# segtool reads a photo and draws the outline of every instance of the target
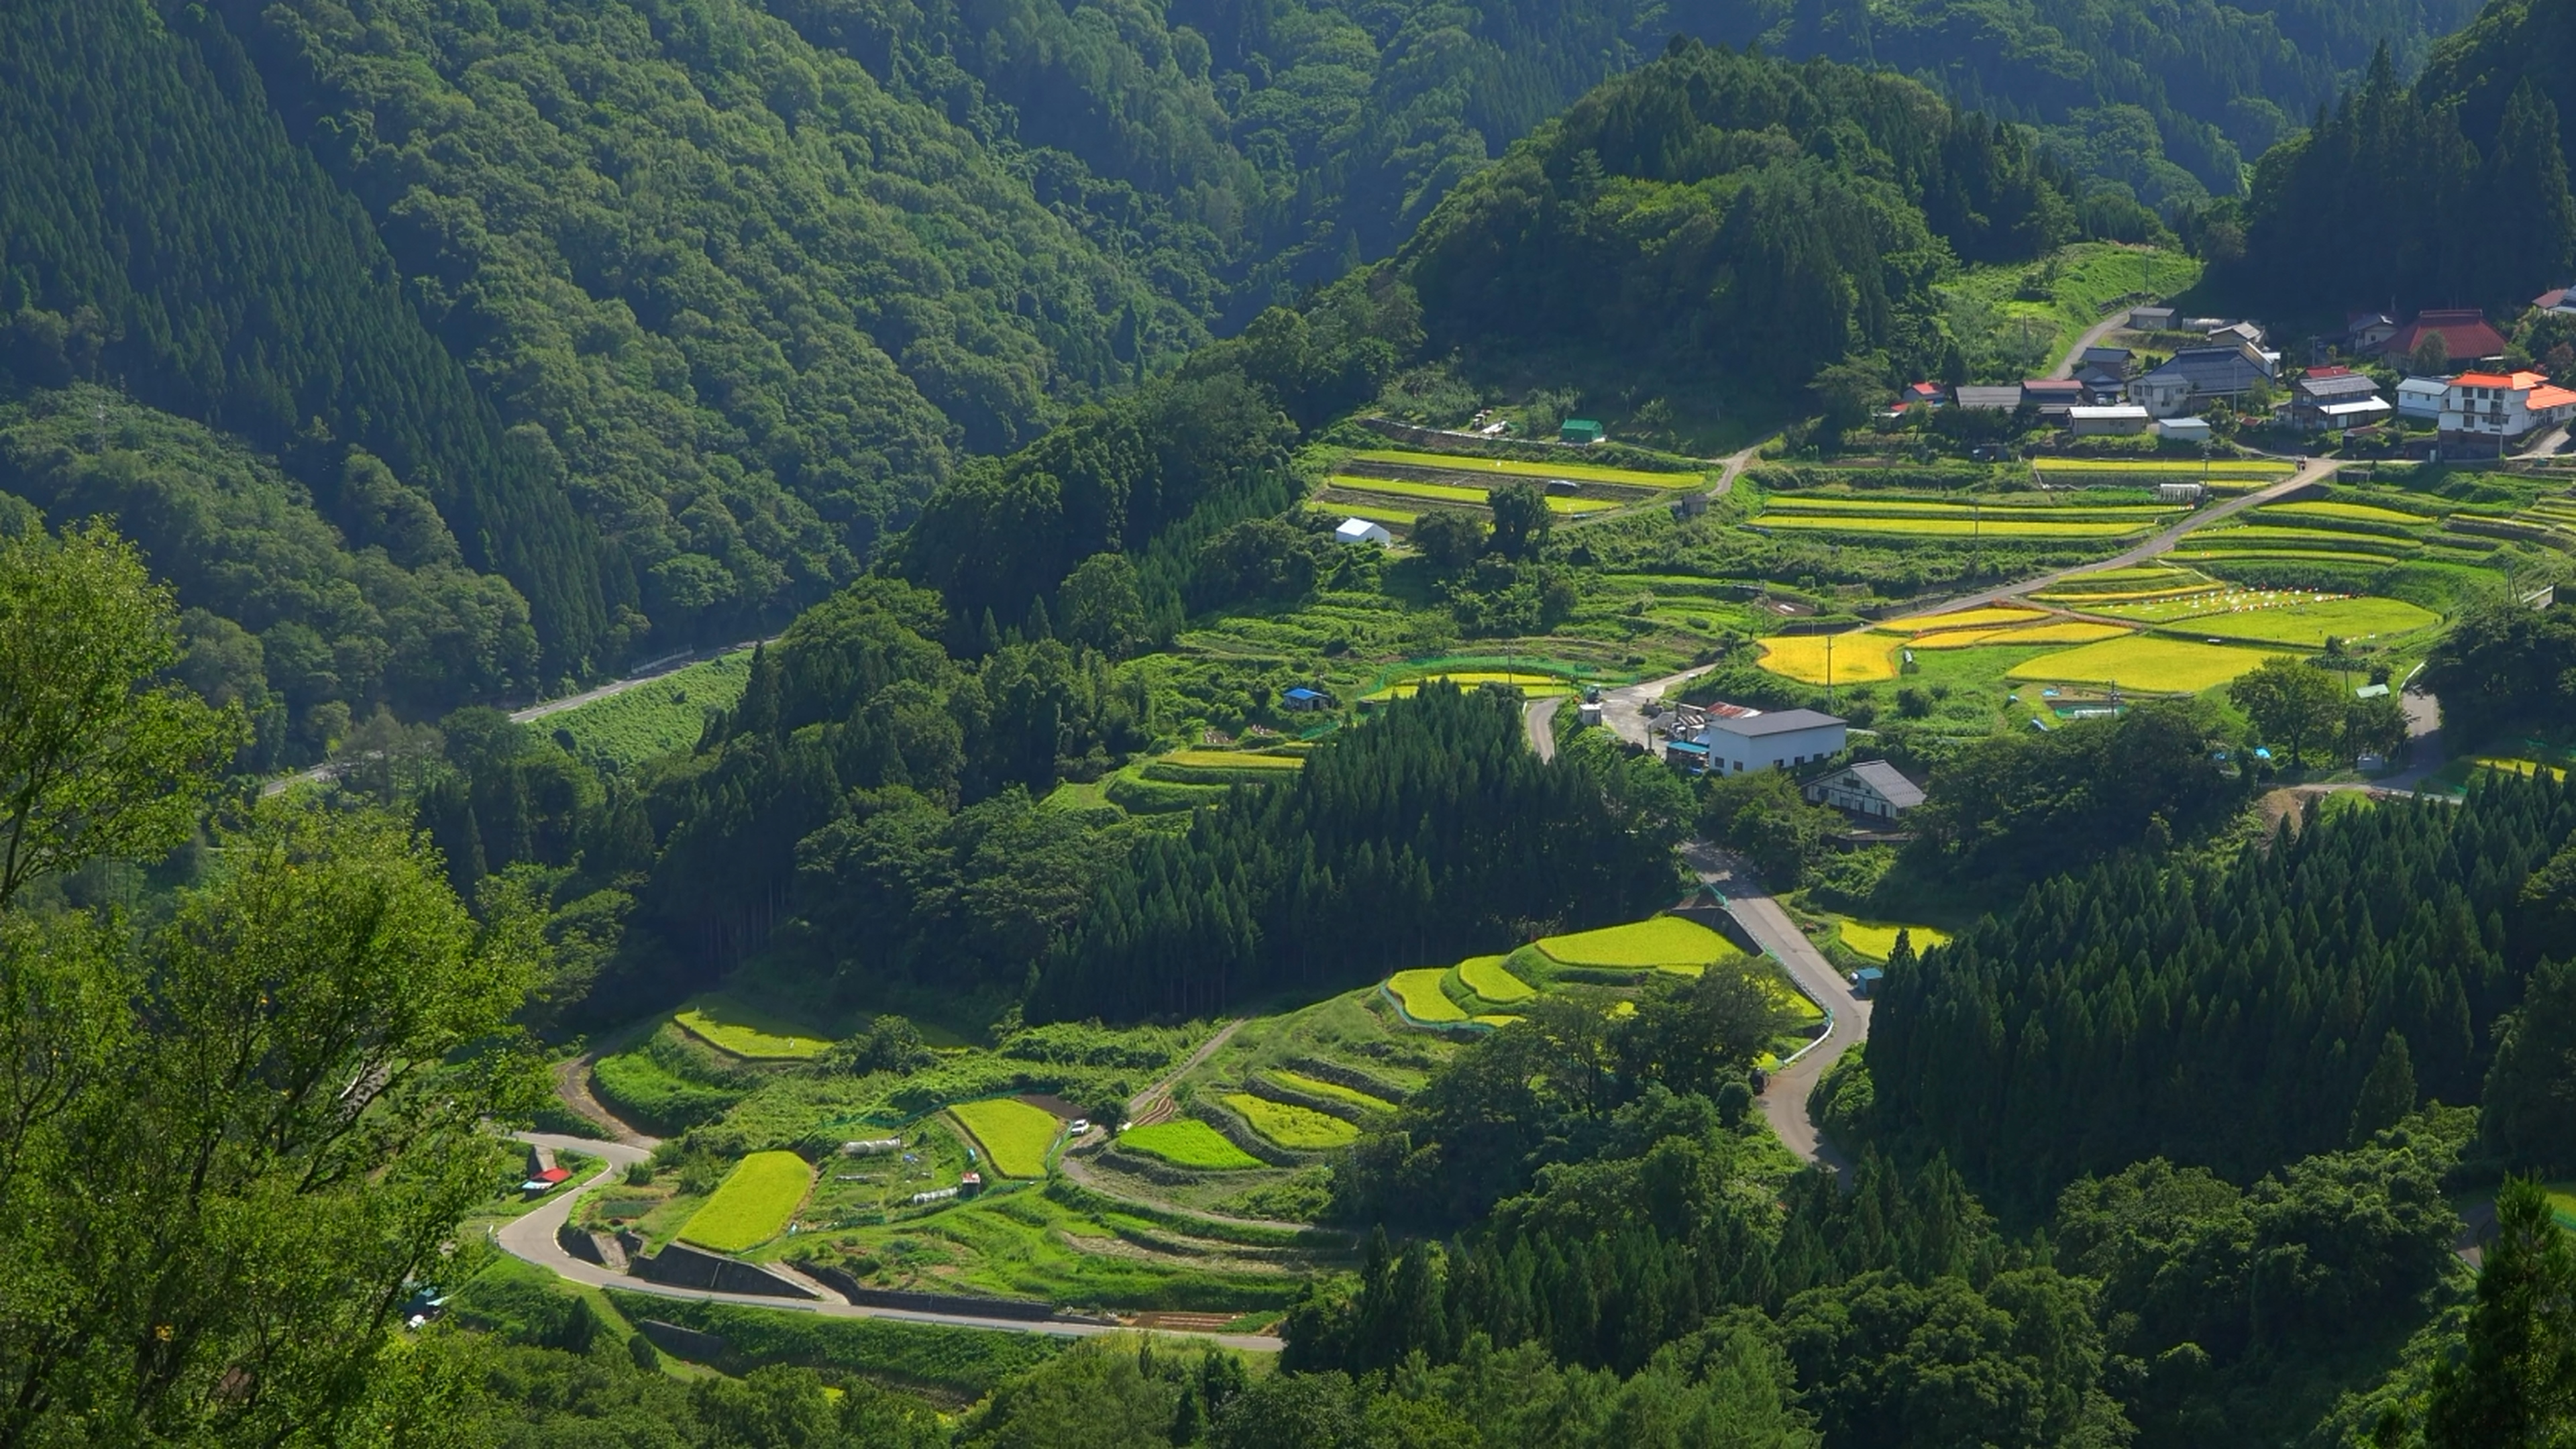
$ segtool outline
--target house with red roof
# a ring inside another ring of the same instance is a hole
[[[2576,390],[2558,386],[2538,372],[2463,372],[2449,381],[2438,425],[2443,457],[2497,456],[2505,442],[2539,428],[2554,427],[2576,417]]]
[[[2437,334],[2443,338],[2449,363],[2469,365],[2501,359],[2506,349],[2506,341],[2484,318],[2480,309],[2442,309],[2421,311],[2414,321],[2395,331],[2379,349],[2380,354],[2395,359],[2411,358],[2426,336]]]
[[[2576,288],[2561,288],[2547,291],[2534,298],[2531,305],[2537,310],[2565,315],[2576,315]]]

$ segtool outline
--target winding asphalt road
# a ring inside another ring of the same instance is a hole
[[[874,1318],[935,1325],[1074,1338],[1143,1330],[1080,1323],[1019,1321],[963,1314],[884,1308],[828,1299],[816,1302],[727,1293],[657,1284],[616,1272],[570,1254],[556,1240],[580,1196],[622,1174],[628,1165],[648,1159],[650,1152],[630,1145],[554,1134],[519,1133],[517,1140],[605,1158],[603,1169],[577,1189],[563,1193],[497,1230],[493,1239],[507,1253],[572,1281],[646,1295],[841,1318]],[[1212,1341],[1239,1351],[1261,1353],[1279,1352],[1283,1341],[1269,1336],[1219,1333],[1175,1335]]]
[[[1850,1165],[1845,1157],[1823,1138],[1808,1110],[1808,1098],[1818,1080],[1849,1048],[1868,1039],[1871,1003],[1854,995],[1845,979],[1794,923],[1741,859],[1704,841],[1693,840],[1683,847],[1684,858],[1698,877],[1726,899],[1729,912],[1810,997],[1828,1010],[1827,1034],[1769,1076],[1758,1105],[1782,1142],[1800,1157],[1841,1171]]]

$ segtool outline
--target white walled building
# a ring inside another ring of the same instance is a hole
[[[1731,717],[1710,717],[1697,733],[1696,742],[1705,747],[1708,771],[1732,774],[1774,768],[1792,768],[1825,760],[1845,749],[1847,725],[1845,720],[1808,708]]]

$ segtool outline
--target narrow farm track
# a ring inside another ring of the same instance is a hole
[[[942,1326],[1076,1338],[1142,1330],[1079,1323],[1018,1321],[957,1313],[880,1308],[832,1300],[805,1302],[661,1285],[622,1274],[573,1256],[556,1241],[578,1198],[622,1174],[627,1166],[650,1157],[645,1150],[625,1144],[551,1134],[519,1133],[516,1140],[604,1157],[607,1163],[591,1180],[498,1229],[493,1239],[506,1253],[574,1282],[654,1296],[839,1318],[874,1318]],[[1178,1336],[1209,1340],[1242,1352],[1274,1353],[1284,1346],[1279,1338],[1246,1334],[1196,1333]]]
[[[764,640],[746,641],[668,656],[638,667],[637,672],[577,694],[528,706],[511,712],[508,717],[515,723],[527,723],[624,693],[695,664],[776,641],[775,636]],[[315,783],[335,777],[341,765],[328,762],[262,784],[262,797],[275,796],[299,784]]]
[[[1841,1152],[1823,1138],[1808,1109],[1808,1098],[1818,1080],[1850,1048],[1868,1038],[1871,1003],[1853,995],[1848,984],[1752,875],[1748,865],[1707,842],[1695,840],[1683,846],[1683,856],[1699,879],[1726,899],[1729,913],[1790,975],[1795,983],[1828,1011],[1828,1034],[1796,1059],[1770,1074],[1758,1105],[1782,1142],[1801,1158],[1844,1172],[1850,1164]]]
[[[1530,746],[1542,763],[1552,762],[1556,748],[1553,736],[1553,719],[1563,701],[1563,696],[1552,695],[1526,703],[1524,710],[1525,727]]]
[[[2013,601],[2079,575],[2142,564],[2169,551],[2190,533],[2328,478],[2342,466],[2340,460],[2314,459],[2283,480],[2200,510],[2175,525],[2117,555],[1974,594],[1950,598],[1890,615],[1888,622],[1910,619]]]
[[[2099,345],[2109,333],[2126,325],[2130,309],[2121,307],[2081,334],[2057,363],[2049,376],[2059,379],[2071,378],[2078,363],[2086,349]]]

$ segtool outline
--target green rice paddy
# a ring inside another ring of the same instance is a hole
[[[812,1169],[794,1152],[766,1151],[748,1154],[681,1229],[680,1238],[717,1252],[742,1252],[779,1235],[804,1199],[812,1181]]]
[[[1235,1171],[1261,1168],[1266,1165],[1204,1122],[1193,1118],[1182,1118],[1129,1130],[1119,1135],[1118,1144],[1122,1149],[1146,1154],[1185,1168],[1208,1171]]]
[[[1322,1112],[1245,1093],[1232,1093],[1221,1097],[1224,1104],[1241,1114],[1254,1131],[1267,1140],[1290,1150],[1319,1151],[1342,1147],[1357,1139],[1360,1129],[1354,1124]]]
[[[1505,957],[1498,955],[1471,957],[1459,963],[1457,969],[1461,981],[1482,1000],[1506,1006],[1530,998],[1537,993],[1504,966]]]
[[[949,1109],[983,1147],[992,1167],[1005,1176],[1036,1179],[1046,1175],[1048,1155],[1062,1127],[1058,1117],[1040,1108],[1008,1097],[953,1104]]]
[[[1644,969],[1668,966],[1707,965],[1742,953],[1729,940],[1708,928],[1675,916],[1658,916],[1643,921],[1544,939],[1535,943],[1540,952],[1562,965],[1619,969]]]
[[[1409,1016],[1419,1021],[1434,1023],[1454,1023],[1467,1021],[1468,1015],[1441,990],[1441,980],[1447,973],[1444,968],[1413,968],[1395,973],[1388,979],[1387,986]]]

